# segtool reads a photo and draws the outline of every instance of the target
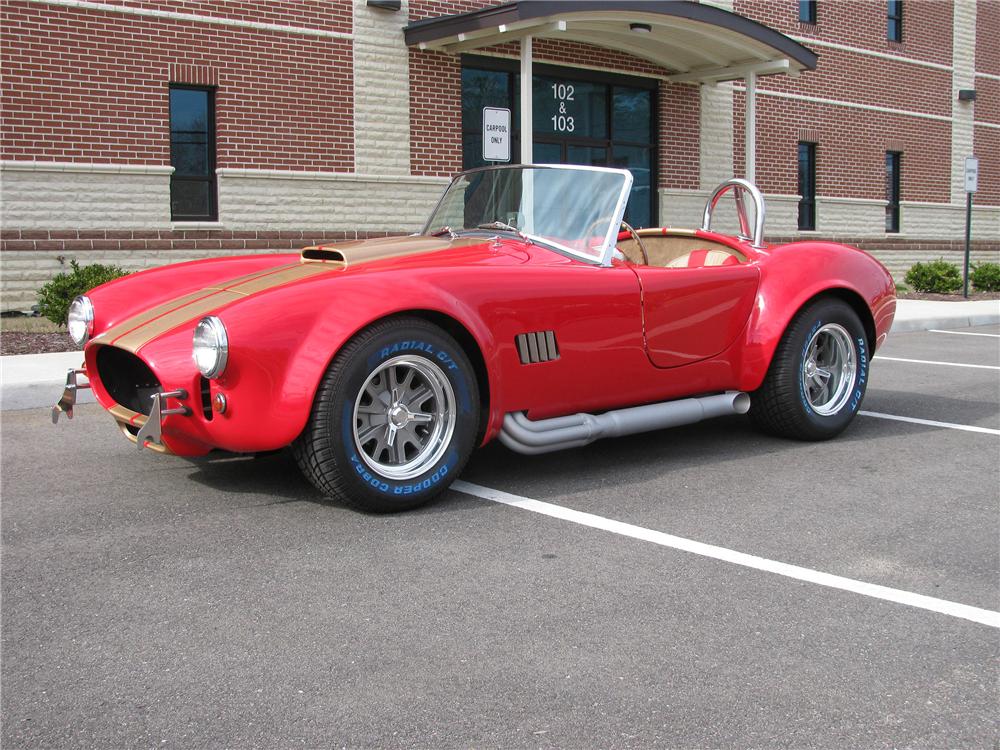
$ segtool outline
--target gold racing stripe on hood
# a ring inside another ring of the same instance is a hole
[[[481,244],[487,241],[480,237],[453,239],[422,236],[418,237],[391,237],[377,240],[353,241],[310,248],[333,251],[327,262],[310,262],[304,257],[298,262],[281,265],[235,278],[174,299],[152,308],[122,322],[95,339],[96,343],[111,344],[135,353],[143,346],[172,329],[238,299],[314,276],[343,270],[348,265],[372,262],[402,256]]]
[[[173,299],[129,319],[107,331],[94,341],[100,343],[111,344],[135,353],[143,346],[164,333],[191,320],[198,318],[222,306],[250,295],[316,275],[335,271],[342,266],[318,265],[306,265],[292,263],[247,275]]]
[[[296,267],[298,264],[286,264],[275,268],[269,268],[232,279],[217,287],[199,290],[167,301],[123,321],[107,330],[96,339],[101,343],[112,344],[114,340],[175,310],[210,295],[214,292],[223,290],[232,285],[238,285],[245,282],[272,274],[282,269]]]

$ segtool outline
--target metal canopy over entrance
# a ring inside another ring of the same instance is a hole
[[[406,44],[420,48],[456,54],[513,41],[521,42],[521,163],[532,162],[532,40],[538,38],[580,42],[622,52],[651,62],[671,72],[668,81],[710,83],[745,78],[747,91],[746,176],[752,181],[755,176],[755,94],[757,76],[784,73],[793,75],[816,68],[817,54],[772,28],[725,10],[685,0],[522,0],[467,13],[416,21],[404,29]]]

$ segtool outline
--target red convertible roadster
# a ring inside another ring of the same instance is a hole
[[[212,451],[263,452],[289,446],[303,472],[322,492],[363,510],[392,511],[416,507],[440,493],[461,471],[473,448],[496,438],[512,450],[528,455],[581,446],[600,438],[658,429],[720,415],[748,413],[767,432],[810,441],[831,438],[849,425],[865,396],[870,358],[890,329],[895,309],[895,287],[885,267],[859,249],[816,240],[769,247],[763,242],[764,202],[753,184],[730,179],[708,199],[701,229],[633,229],[622,222],[633,178],[626,170],[564,166],[508,166],[471,170],[453,179],[420,235],[307,247],[301,253],[203,260],[144,271],[96,288],[73,302],[68,323],[73,340],[85,346],[85,367],[72,371],[52,417],[71,415],[77,389],[88,387],[137,447],[195,457]],[[741,230],[735,237],[711,231],[712,214],[722,194],[735,196]]]

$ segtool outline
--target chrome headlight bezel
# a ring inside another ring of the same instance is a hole
[[[82,346],[93,336],[95,315],[93,303],[87,296],[82,295],[74,298],[69,307],[67,317],[67,328],[71,339],[77,346]]]
[[[192,355],[196,366],[200,373],[207,379],[216,379],[225,371],[228,360],[228,336],[223,322],[216,316],[208,316],[201,319],[195,327],[192,342]],[[199,359],[199,351],[204,355]]]

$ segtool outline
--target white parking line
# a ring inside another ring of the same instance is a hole
[[[451,485],[454,490],[486,500],[530,511],[536,513],[690,553],[819,585],[851,592],[972,621],[1000,629],[1000,613],[936,598],[843,577],[711,545],[556,505],[457,480]]]
[[[972,364],[922,360],[883,356],[884,355],[878,355],[872,358],[878,360],[934,365],[981,369],[1000,370],[1000,366],[996,366]]]
[[[929,329],[929,332],[934,333],[956,335],[976,336],[987,337],[1000,338],[1000,334],[979,333],[975,332],[956,331],[933,329]]]
[[[989,428],[930,420],[866,411],[863,410],[858,412],[859,415],[889,420],[905,422],[929,426],[938,427],[987,434],[1000,435],[1000,430]]]

